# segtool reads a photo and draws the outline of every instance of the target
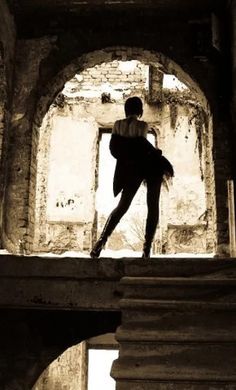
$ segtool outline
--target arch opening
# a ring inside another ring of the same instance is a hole
[[[115,381],[111,378],[110,373],[112,363],[118,356],[118,344],[113,333],[107,333],[86,340],[67,349],[52,362],[47,367],[38,378],[32,389],[33,390],[96,390],[97,388],[101,388],[105,390],[115,390]]]
[[[160,54],[134,48],[112,48],[85,55],[66,68],[54,81],[50,93],[40,101],[39,108],[36,114],[33,135],[36,139],[31,159],[38,161],[37,175],[31,177],[31,185],[36,186],[36,193],[31,192],[32,199],[30,203],[35,205],[34,219],[30,227],[34,232],[34,241],[31,247],[31,251],[62,253],[72,251],[81,253],[86,256],[106,216],[96,209],[96,192],[104,165],[99,167],[102,157],[107,161],[108,157],[102,144],[101,131],[110,131],[115,120],[123,116],[123,103],[127,96],[138,95],[144,100],[144,117],[157,137],[158,145],[173,163],[176,171],[175,184],[161,197],[161,219],[155,242],[154,254],[186,253],[209,254],[215,252],[215,238],[214,181],[212,153],[212,119],[206,99],[194,81],[173,62]],[[70,190],[63,194],[59,186],[55,192],[56,180],[63,176],[64,180],[69,178],[72,166],[77,165],[73,175],[64,187]],[[135,246],[133,241],[128,245],[138,253],[140,249],[140,220],[133,222],[131,217],[130,222],[131,227],[135,225],[139,246]],[[127,230],[131,229],[126,227],[126,231],[112,241],[121,242],[120,250],[127,249]],[[111,182],[106,184],[101,193],[112,187]],[[43,120],[42,119],[49,102],[52,103]],[[146,213],[140,210],[133,211],[133,215]],[[110,205],[112,198],[106,198],[105,203]],[[138,199],[136,203],[144,205],[144,201]],[[54,144],[54,156],[51,148]],[[164,213],[169,210],[169,217]],[[55,95],[54,101],[49,101]],[[83,147],[78,149],[79,143]]]

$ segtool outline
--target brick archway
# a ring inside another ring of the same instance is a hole
[[[77,58],[64,68],[49,82],[38,101],[37,108],[35,113],[34,122],[36,126],[40,126],[41,122],[49,107],[57,95],[62,89],[65,83],[73,77],[75,73],[79,73],[88,68],[94,67],[95,65],[99,65],[104,62],[110,62],[116,60],[128,61],[131,60],[137,60],[145,64],[152,65],[159,68],[161,72],[174,75],[181,81],[189,87],[196,96],[204,110],[209,110],[208,102],[199,85],[191,77],[188,73],[187,73],[175,62],[161,53],[136,47],[127,47],[123,46],[119,47],[113,46],[115,47],[110,47],[100,50],[96,50],[90,53],[86,53]]]
[[[24,199],[18,199],[18,206],[20,209],[20,216],[14,214],[13,209],[10,218],[6,214],[8,229],[7,234],[4,239],[3,246],[13,252],[21,252],[20,246],[24,246],[29,253],[32,249],[34,225],[35,191],[37,164],[37,157],[38,139],[39,131],[42,120],[56,96],[62,89],[66,81],[70,80],[75,74],[89,67],[114,60],[129,60],[136,59],[145,64],[151,64],[158,67],[163,72],[176,75],[181,81],[188,85],[195,94],[199,102],[199,106],[205,116],[209,119],[206,123],[207,129],[207,136],[205,141],[208,146],[205,153],[210,159],[206,165],[207,175],[210,183],[206,191],[207,203],[209,206],[209,220],[213,221],[208,228],[215,238],[215,245],[218,249],[220,245],[227,253],[228,237],[228,222],[226,217],[227,209],[227,191],[224,186],[222,193],[218,198],[216,203],[216,194],[219,188],[215,181],[221,182],[220,164],[219,167],[219,172],[216,172],[213,162],[212,152],[217,153],[220,147],[213,138],[214,135],[210,108],[206,97],[197,82],[191,78],[191,74],[187,74],[178,64],[164,55],[158,52],[137,47],[113,46],[98,50],[83,54],[72,61],[64,67],[61,64],[59,72],[50,70],[51,78],[44,76],[44,82],[40,88],[39,84],[42,80],[38,78],[34,88],[35,98],[38,96],[33,116],[33,104],[30,104],[30,117],[28,122],[24,122],[27,116],[23,116],[17,125],[20,130],[27,126],[27,134],[30,138],[30,141],[23,152],[29,163],[27,180],[22,183],[21,191],[24,192]],[[14,186],[11,182],[7,189],[7,194],[8,203],[5,207],[10,210],[12,203]],[[22,153],[22,145],[16,145],[16,149],[13,158],[12,165],[17,166],[17,153]],[[41,54],[41,63],[38,59],[38,63],[43,70],[43,55]],[[28,207],[22,207],[22,203],[28,203]],[[44,45],[40,50],[45,53]],[[224,132],[225,128],[223,127],[219,131]],[[225,161],[227,161],[227,155],[224,155]],[[50,81],[46,84],[46,79]],[[24,220],[24,225],[20,222]],[[221,165],[222,160],[218,161]],[[39,74],[43,75],[43,71]],[[20,148],[17,152],[17,147]],[[11,231],[14,231],[13,236]]]
[[[48,93],[40,98],[37,106],[37,110],[34,121],[33,133],[34,143],[33,141],[34,148],[32,151],[32,164],[36,161],[37,149],[37,141],[40,127],[42,120],[54,98],[61,90],[66,82],[72,78],[75,74],[87,69],[103,63],[108,63],[117,60],[129,61],[130,60],[137,60],[144,64],[151,65],[157,67],[161,72],[175,75],[178,79],[185,83],[191,90],[199,103],[199,105],[206,116],[210,117],[210,114],[207,100],[197,83],[179,66],[174,62],[160,53],[139,48],[122,47],[110,47],[103,50],[98,50],[84,55],[78,58],[60,72],[56,77],[52,79],[50,84],[47,88]],[[213,181],[208,181],[206,186],[207,202],[208,209],[212,209],[212,205],[215,204],[213,191],[214,185]],[[208,170],[213,169],[211,151],[211,144],[204,153],[208,158],[206,166]],[[214,229],[215,221],[213,221],[213,215],[209,213],[208,218],[211,229],[211,236]],[[211,121],[209,120],[208,127],[206,131],[209,136],[207,141],[209,144],[212,133]],[[35,201],[34,194],[30,193],[31,199],[29,203],[32,205]],[[215,177],[212,173],[207,172],[208,177]],[[31,183],[33,189],[35,185]],[[211,251],[213,247],[211,242]],[[212,241],[211,237],[208,242]],[[34,228],[32,223],[31,228]]]

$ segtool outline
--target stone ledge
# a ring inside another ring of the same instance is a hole
[[[133,258],[123,258],[119,259],[103,258],[94,261],[89,258],[72,258],[2,255],[0,259],[0,307],[61,309],[72,310],[117,310],[129,308],[130,304],[129,300],[121,300],[123,288],[130,288],[124,282],[135,286],[138,281],[147,285],[154,293],[154,301],[140,300],[132,301],[132,313],[137,308],[147,310],[161,310],[165,308],[176,311],[199,310],[209,311],[222,310],[234,310],[236,303],[235,283],[236,277],[236,259],[229,260],[219,259],[185,259],[155,258],[148,260]],[[135,293],[138,299],[138,285]],[[160,296],[158,288],[163,289]],[[150,291],[146,290],[147,298]],[[120,280],[124,277],[121,285]],[[134,279],[129,278],[134,275]]]

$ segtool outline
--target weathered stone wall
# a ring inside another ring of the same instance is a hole
[[[18,41],[16,49],[16,64],[14,82],[14,90],[11,125],[9,136],[10,140],[7,157],[7,183],[5,195],[4,216],[4,232],[3,241],[4,247],[13,252],[21,252],[23,247],[27,250],[32,238],[28,232],[30,232],[30,224],[32,221],[34,209],[34,196],[30,198],[30,194],[34,193],[34,189],[30,180],[36,173],[36,164],[35,151],[37,147],[37,134],[32,133],[32,126],[33,114],[36,102],[35,89],[38,79],[40,71],[40,64],[50,47],[50,41],[46,39],[32,41]]]
[[[206,223],[206,246],[207,252],[218,252],[218,236],[221,236],[217,230],[217,217],[216,212],[217,208],[216,204],[215,185],[215,169],[213,155],[212,153],[213,149],[213,127],[212,118],[209,113],[208,119],[205,115],[205,121],[202,121],[202,128],[205,129],[201,138],[199,141],[203,143],[206,147],[202,147],[202,161],[204,161],[203,170],[204,177],[206,182],[206,213],[203,217],[203,219]]]
[[[2,236],[2,212],[6,179],[5,175],[6,173],[6,156],[9,137],[9,125],[11,113],[12,93],[13,77],[15,58],[15,44],[16,36],[15,27],[12,15],[10,14],[5,0],[2,0],[0,4],[0,219],[1,231],[0,235]]]
[[[224,121],[220,120],[218,121],[214,120],[214,127],[218,130],[213,132],[213,159],[215,168],[215,172],[217,179],[215,182],[216,206],[215,210],[217,223],[216,230],[220,233],[217,238],[218,255],[229,255],[229,248],[228,244],[229,240],[229,226],[228,205],[227,201],[228,197],[227,188],[227,179],[231,178],[232,172],[230,165],[230,159],[226,160],[226,156],[229,155],[230,148],[229,139],[230,141],[229,129],[226,125]]]

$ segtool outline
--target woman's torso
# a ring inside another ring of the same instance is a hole
[[[112,129],[112,134],[115,134],[126,137],[137,137],[142,136],[146,138],[148,130],[148,126],[146,122],[144,121],[138,120],[136,116],[131,116],[121,120],[117,120],[114,124],[113,131]]]

